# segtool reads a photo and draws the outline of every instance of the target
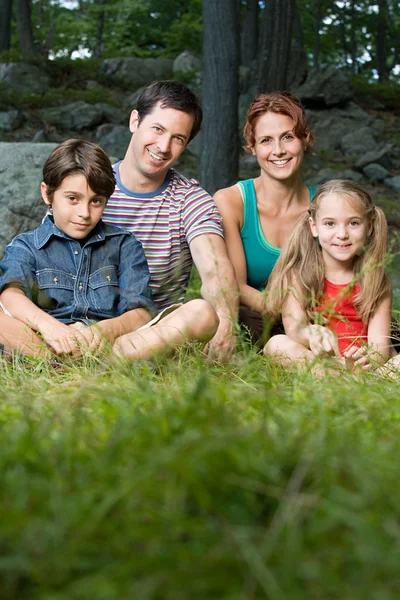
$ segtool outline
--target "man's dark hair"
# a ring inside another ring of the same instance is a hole
[[[102,196],[108,199],[114,191],[115,185],[115,179],[111,163],[107,155],[103,149],[96,144],[86,140],[76,139],[71,139],[62,143],[54,149],[46,161],[43,167],[43,180],[47,187],[47,197],[51,201],[56,190],[61,184],[64,178],[70,175],[80,173],[84,175],[90,188],[97,194]]]
[[[171,80],[165,80],[151,84],[143,90],[139,97],[136,108],[139,114],[139,119],[143,118],[150,113],[157,104],[160,103],[161,108],[170,108],[194,115],[194,122],[188,143],[196,136],[200,129],[202,120],[202,109],[200,99],[186,86],[179,82]]]

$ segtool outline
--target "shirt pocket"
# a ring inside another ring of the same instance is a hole
[[[72,274],[55,269],[44,269],[36,272],[38,288],[37,293],[37,305],[41,308],[47,310],[54,310],[60,307],[70,306],[73,302],[73,296],[76,277]]]
[[[119,287],[118,268],[114,265],[109,265],[101,268],[92,273],[89,278],[88,288],[89,298],[89,306],[99,312],[111,316],[119,316],[118,312],[119,294]]]

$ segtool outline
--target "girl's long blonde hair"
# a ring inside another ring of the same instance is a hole
[[[367,323],[385,295],[391,292],[390,281],[385,271],[385,262],[388,240],[387,222],[382,209],[374,205],[369,194],[357,184],[348,180],[331,180],[320,186],[315,194],[308,211],[299,218],[285,245],[268,281],[266,303],[267,312],[277,318],[281,314],[284,301],[289,293],[294,293],[301,306],[311,320],[315,315],[316,307],[323,296],[325,271],[322,254],[318,241],[312,234],[309,221],[311,217],[316,223],[316,215],[323,198],[331,194],[337,194],[351,199],[359,211],[367,218],[370,229],[363,253],[354,258],[354,282],[358,283],[360,291],[355,298],[355,305],[363,322]]]

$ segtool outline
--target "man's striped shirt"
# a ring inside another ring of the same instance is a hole
[[[102,217],[104,222],[124,228],[133,233],[143,246],[150,270],[150,285],[156,307],[160,310],[174,303],[183,301],[192,265],[192,259],[189,246],[193,239],[200,235],[216,234],[223,237],[221,217],[213,199],[206,191],[201,188],[196,180],[189,180],[171,168],[162,186],[151,193],[134,193],[125,188],[120,181],[117,163],[114,167],[117,183],[114,193],[107,204]]]

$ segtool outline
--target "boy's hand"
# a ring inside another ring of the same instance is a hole
[[[78,356],[82,354],[82,347],[87,346],[87,342],[81,331],[59,322],[57,322],[48,326],[40,328],[40,332],[48,346],[58,355],[67,354],[75,356]]]
[[[308,332],[308,338],[310,350],[317,356],[326,355],[333,355],[340,357],[341,355],[338,346],[337,338],[333,332],[324,326],[314,324],[308,326],[307,330]]]
[[[85,349],[92,351],[101,351],[104,347],[107,340],[102,332],[97,325],[94,325],[79,331],[85,339]]]

